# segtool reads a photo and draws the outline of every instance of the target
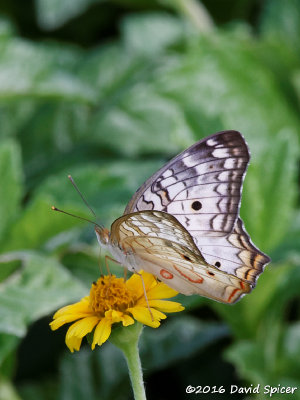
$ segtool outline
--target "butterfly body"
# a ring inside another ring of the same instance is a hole
[[[110,232],[97,226],[95,230],[100,245],[106,248],[118,262],[133,272],[143,269],[153,274],[176,290],[186,295],[197,294],[225,303],[234,303],[255,286],[256,279],[270,259],[253,245],[239,216],[239,212],[242,184],[249,160],[248,148],[241,134],[235,131],[223,131],[198,142],[174,158],[144,183],[129,202],[123,215],[112,224]]]

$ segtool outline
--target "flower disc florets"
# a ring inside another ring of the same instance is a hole
[[[93,283],[90,292],[89,300],[91,309],[96,313],[99,313],[99,316],[104,316],[105,312],[111,309],[123,312],[127,309],[134,306],[137,300],[136,295],[130,290],[127,287],[124,283],[124,278],[117,278],[112,275],[110,276],[104,276],[98,279],[98,281]]]

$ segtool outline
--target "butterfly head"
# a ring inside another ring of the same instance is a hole
[[[95,225],[95,231],[98,241],[100,245],[107,245],[109,242],[110,233],[108,229],[98,225]]]

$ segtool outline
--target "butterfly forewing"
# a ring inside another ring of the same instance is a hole
[[[243,177],[249,161],[249,153],[243,137],[237,131],[226,131],[212,136],[195,144],[176,157],[149,179],[142,186],[133,197],[126,208],[125,215],[134,211],[151,210],[165,211],[175,216],[180,223],[194,236],[199,235],[205,236],[213,234],[222,235],[232,231],[235,222],[238,215]]]
[[[184,229],[172,215],[163,212],[155,211],[145,211],[143,212],[137,212],[123,216],[114,222],[111,227],[111,242],[115,245],[122,242],[127,238],[132,236],[137,237],[161,238],[178,244],[185,247],[194,254],[199,256],[203,262],[204,260],[188,231]]]

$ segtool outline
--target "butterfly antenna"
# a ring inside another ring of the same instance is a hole
[[[51,209],[58,212],[71,216],[76,218],[93,224],[98,226],[99,224],[94,221],[88,219],[83,217],[78,216],[73,214],[57,208],[58,207],[52,206]]]
[[[92,214],[96,217],[97,217],[95,213],[88,203],[79,189],[71,175],[68,175],[68,178],[71,182],[73,186],[81,198]]]

